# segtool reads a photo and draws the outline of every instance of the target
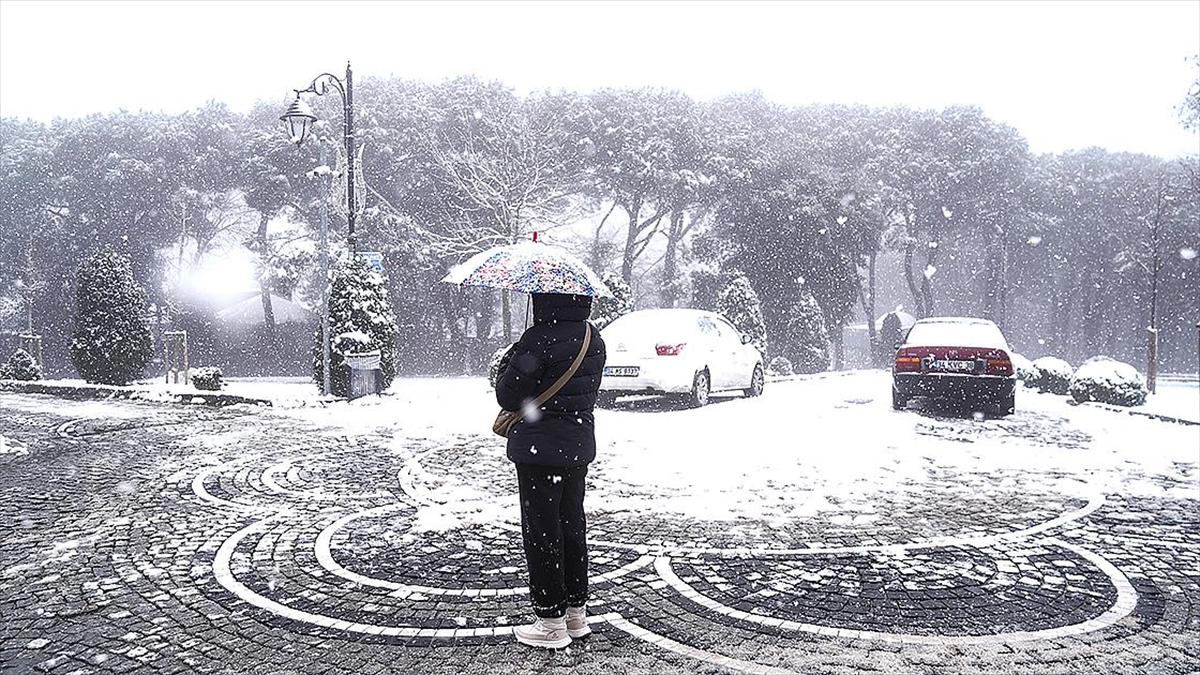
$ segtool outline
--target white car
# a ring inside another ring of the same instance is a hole
[[[761,353],[751,342],[750,336],[742,334],[723,316],[709,311],[680,308],[666,308],[634,311],[618,318],[601,331],[607,347],[607,360],[600,387],[600,405],[610,405],[620,395],[681,395],[693,408],[706,405],[712,392],[740,391],[746,396],[757,396],[762,393],[765,380]]]

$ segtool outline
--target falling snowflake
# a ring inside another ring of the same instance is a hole
[[[1179,250],[1179,255],[1181,259],[1186,260],[1191,260],[1197,257],[1197,252],[1195,249],[1188,247],[1184,247]]]
[[[1032,246],[1036,246],[1040,244],[1042,240],[1042,237],[1035,235],[1028,238],[1027,243]]]
[[[923,271],[924,275],[927,279],[931,279],[937,271],[935,266],[929,264]]]
[[[954,213],[946,207],[942,206],[942,213],[945,219],[950,219]]]

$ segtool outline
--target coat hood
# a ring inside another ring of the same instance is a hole
[[[533,319],[535,324],[542,323],[551,323],[557,321],[585,321],[590,317],[592,302],[592,298],[586,295],[533,293],[532,297]]]

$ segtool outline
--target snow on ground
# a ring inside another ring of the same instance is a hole
[[[1089,500],[1105,494],[1196,499],[1195,478],[1200,452],[1200,427],[1162,421],[1095,404],[1073,405],[1069,398],[1019,388],[1015,415],[991,420],[959,410],[891,410],[889,371],[873,370],[802,376],[770,382],[761,398],[716,398],[707,408],[691,409],[653,398],[596,411],[598,458],[590,473],[589,509],[615,513],[656,513],[725,521],[748,519],[779,523],[820,514],[834,522],[866,523],[878,517],[874,504],[927,490],[944,490],[946,475],[983,477],[989,489],[1055,493]],[[391,450],[402,460],[412,459],[419,448],[448,451],[467,446],[481,449],[485,462],[478,481],[429,479],[418,464],[412,478],[436,491],[434,506],[421,516],[423,530],[493,522],[516,505],[496,502],[488,484],[505,465],[503,440],[489,431],[498,406],[485,377],[455,378],[398,378],[386,394],[347,401],[320,399],[314,385],[305,379],[229,380],[224,392],[276,401],[265,414],[296,418],[343,433],[382,433],[391,437]],[[1200,389],[1195,381],[1161,381],[1159,391],[1139,411],[1173,415],[1200,422]],[[115,406],[50,399],[56,410],[72,415],[111,414]],[[158,384],[147,386],[186,391],[185,387]]]

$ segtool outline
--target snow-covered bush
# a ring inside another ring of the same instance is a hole
[[[1074,374],[1069,386],[1069,393],[1074,400],[1081,403],[1091,401],[1129,407],[1143,405],[1149,393],[1145,380],[1135,367],[1112,359],[1106,356],[1097,356],[1085,361]]]
[[[1036,371],[1031,360],[1016,352],[1010,352],[1010,357],[1016,376],[1020,381],[1028,386],[1034,386],[1031,382],[1036,376]]]
[[[79,265],[76,280],[75,322],[70,345],[70,358],[78,374],[89,383],[124,385],[140,377],[153,355],[152,338],[147,315],[146,292],[135,282],[130,259],[117,253],[109,246],[95,252]]]
[[[333,395],[344,397],[349,395],[350,375],[344,355],[380,349],[381,388],[385,389],[392,383],[395,373],[394,336],[397,330],[394,313],[388,298],[386,285],[382,275],[373,271],[361,256],[342,257],[331,271],[329,304],[331,345],[330,368],[330,388]],[[323,351],[321,329],[315,331],[313,347],[313,377],[319,388],[322,383]]]
[[[26,381],[42,380],[42,371],[31,355],[23,349],[17,349],[4,364],[0,366],[0,379],[5,379]]]
[[[795,373],[808,374],[829,370],[831,343],[822,310],[811,293],[803,288],[800,300],[790,308],[784,336],[780,350],[791,362]]]
[[[766,327],[759,298],[744,275],[739,274],[730,281],[720,294],[717,300],[716,311],[725,317],[741,332],[750,336],[753,344],[764,356],[767,350],[767,338]]]
[[[191,382],[196,389],[210,391],[217,391],[223,388],[223,371],[218,367],[202,367],[193,370],[191,374]]]
[[[1057,357],[1045,356],[1032,361],[1033,373],[1031,379],[1026,381],[1027,386],[1036,387],[1039,391],[1062,395],[1067,395],[1074,370],[1069,363]]]
[[[778,376],[784,376],[793,374],[793,368],[790,360],[782,356],[777,356],[770,360],[768,367],[768,373]]]
[[[597,329],[601,330],[613,321],[623,315],[634,311],[634,306],[632,300],[632,291],[629,285],[624,282],[620,275],[612,272],[606,272],[601,279],[613,294],[615,297],[598,297],[594,299],[590,319]]]
[[[489,365],[488,374],[490,386],[494,389],[497,383],[499,372],[499,367],[502,359],[507,352],[512,348],[513,344],[509,344],[496,350],[489,359]]]

